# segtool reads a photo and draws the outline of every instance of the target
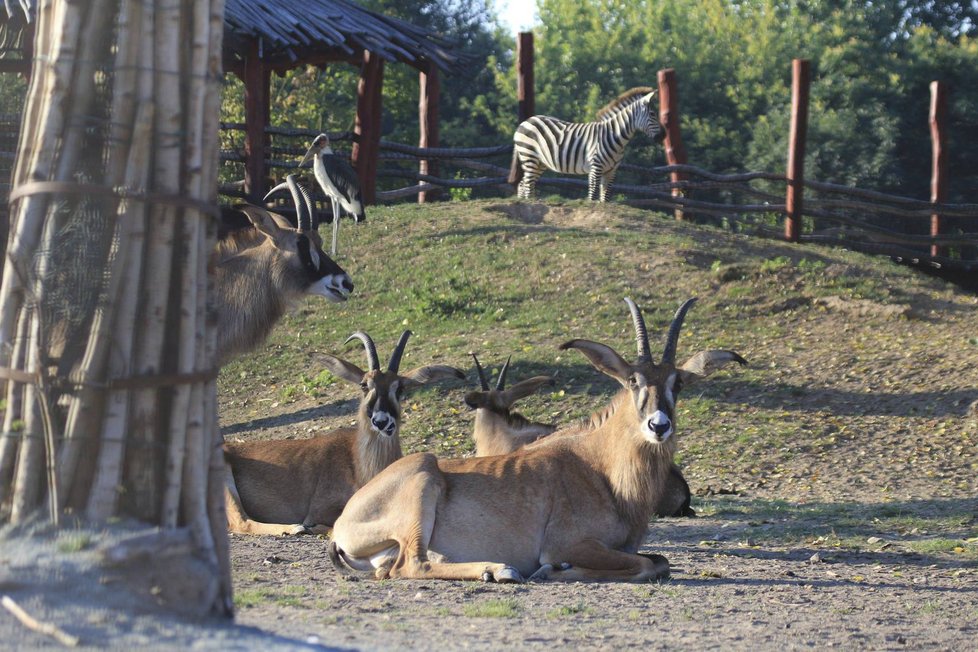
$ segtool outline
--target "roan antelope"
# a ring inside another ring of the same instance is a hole
[[[302,202],[297,200],[298,229],[293,229],[285,218],[253,205],[242,205],[237,208],[248,217],[254,229],[232,234],[220,242],[215,249],[214,307],[218,322],[218,361],[222,364],[231,358],[256,347],[266,338],[275,324],[289,308],[305,294],[320,295],[333,302],[345,301],[353,290],[353,283],[348,274],[322,251],[318,233],[312,228],[308,217],[303,218]]]
[[[554,378],[547,376],[538,376],[518,382],[509,389],[505,389],[506,378],[511,358],[507,360],[500,371],[495,388],[491,388],[478,358],[472,353],[479,379],[481,389],[467,393],[464,398],[467,405],[476,411],[473,434],[477,457],[509,453],[528,443],[554,432],[557,428],[553,425],[531,421],[511,409],[515,402],[534,393],[543,386],[554,385]]]
[[[399,437],[401,403],[406,393],[424,384],[446,378],[464,378],[462,371],[449,366],[433,365],[416,368],[402,375],[399,366],[410,331],[401,334],[385,372],[380,369],[375,344],[365,332],[357,331],[346,340],[359,339],[365,347],[369,367],[366,371],[338,357],[326,355],[323,361],[328,370],[340,378],[359,385],[363,392],[355,426],[342,428],[312,438],[299,440],[272,440],[225,444],[225,457],[228,464],[226,479],[226,501],[229,531],[244,534],[275,534],[322,533],[328,531],[350,497],[361,486],[402,455]]]
[[[637,554],[659,493],[668,475],[675,447],[674,426],[675,401],[683,385],[694,383],[729,361],[745,362],[736,352],[715,350],[698,353],[681,366],[675,364],[676,344],[691,298],[679,308],[670,326],[661,362],[653,362],[641,313],[629,299],[640,353],[632,365],[607,345],[578,338],[560,346],[580,350],[597,369],[619,381],[624,387],[611,401],[615,407],[598,427],[561,437],[551,436],[507,455],[444,460],[423,452],[400,459],[378,475],[354,495],[335,524],[328,554],[336,567],[348,574],[371,574],[377,578],[451,579],[514,582],[529,579],[646,581],[667,576],[670,566],[663,556]]]
[[[511,410],[515,401],[528,396],[542,387],[554,384],[554,378],[547,376],[538,376],[517,383],[509,390],[505,390],[505,381],[510,361],[508,358],[500,372],[495,391],[490,388],[484,372],[474,352],[473,356],[481,385],[481,391],[471,391],[465,397],[466,405],[476,410],[473,437],[477,456],[485,456],[506,454],[545,438],[558,430],[558,437],[578,432],[582,429],[593,429],[607,418],[607,409],[596,412],[581,423],[560,429],[553,425],[529,421],[522,415]],[[691,507],[691,491],[678,466],[672,463],[669,472],[669,477],[663,490],[652,510],[657,517],[680,517],[695,516],[695,511]]]

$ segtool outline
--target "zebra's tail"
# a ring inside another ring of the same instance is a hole
[[[523,170],[521,165],[519,159],[516,147],[514,146],[510,172],[507,181],[510,184],[515,186],[519,184],[523,177]]]

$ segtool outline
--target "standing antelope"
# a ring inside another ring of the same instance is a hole
[[[538,376],[516,383],[509,390],[505,389],[506,377],[510,362],[508,358],[500,371],[495,389],[491,389],[476,355],[472,353],[479,378],[481,391],[470,391],[464,398],[467,405],[476,411],[473,433],[477,456],[488,456],[508,453],[557,430],[556,426],[530,421],[520,414],[511,410],[516,401],[532,394],[545,385],[554,385],[554,378],[547,376]]]
[[[674,427],[675,400],[684,384],[690,384],[730,361],[745,362],[736,352],[715,350],[698,353],[681,366],[675,364],[676,345],[684,317],[694,300],[690,299],[679,308],[669,329],[662,359],[657,365],[652,359],[642,315],[629,299],[640,355],[632,365],[607,345],[575,338],[560,347],[580,350],[597,369],[621,382],[623,389],[610,401],[615,407],[598,427],[562,437],[549,437],[507,455],[445,460],[421,452],[395,462],[356,493],[335,523],[329,554],[334,564],[345,573],[367,572],[378,578],[450,579],[513,582],[530,579],[643,581],[667,576],[669,564],[662,556],[635,554],[646,535],[651,512],[668,474],[675,446]]]
[[[304,218],[301,202],[296,198],[298,229],[292,229],[285,218],[257,206],[243,205],[238,207],[249,219],[255,229],[232,234],[220,242],[215,249],[214,307],[218,322],[218,362],[222,364],[234,356],[254,348],[265,339],[275,324],[289,308],[305,294],[320,295],[333,302],[345,302],[354,287],[348,274],[322,251],[319,235],[311,226],[310,217]]]
[[[322,533],[328,530],[356,490],[402,455],[399,437],[401,402],[406,393],[429,382],[451,377],[464,378],[464,373],[452,367],[440,365],[419,367],[400,376],[399,365],[410,331],[402,333],[385,371],[380,369],[375,345],[367,333],[358,330],[346,340],[360,339],[366,351],[369,370],[365,372],[352,363],[331,355],[325,355],[324,364],[335,375],[361,387],[363,393],[358,412],[356,426],[341,428],[313,438],[298,440],[272,440],[225,444],[225,457],[228,464],[226,479],[226,501],[229,531],[244,534],[275,534]]]

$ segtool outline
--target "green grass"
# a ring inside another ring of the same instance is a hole
[[[91,534],[86,532],[62,532],[58,538],[57,547],[58,551],[62,553],[74,553],[89,549],[94,542]]]
[[[263,588],[252,589],[236,590],[234,596],[234,603],[236,608],[244,608],[255,607],[268,601],[270,594],[268,590]]]
[[[634,336],[623,297],[630,296],[642,307],[655,352],[676,308],[686,297],[700,297],[688,315],[679,346],[680,362],[697,351],[716,348],[737,350],[750,361],[749,368],[727,367],[702,383],[684,389],[678,403],[680,460],[692,475],[715,476],[717,485],[761,478],[815,452],[834,453],[858,427],[856,414],[832,415],[807,396],[815,381],[791,376],[792,356],[832,357],[835,342],[815,341],[805,333],[806,320],[822,320],[825,311],[811,306],[813,298],[832,295],[891,303],[908,296],[931,297],[930,281],[885,261],[842,250],[749,238],[618,205],[601,207],[614,220],[610,224],[587,202],[552,200],[523,207],[548,212],[542,219],[518,219],[504,212],[524,205],[506,200],[372,206],[368,222],[344,229],[338,261],[351,275],[356,288],[349,301],[337,305],[311,297],[283,319],[263,348],[226,365],[218,378],[224,424],[234,424],[298,410],[280,406],[293,403],[330,408],[328,417],[298,417],[295,437],[306,427],[329,428],[350,422],[361,390],[328,374],[319,360],[322,353],[332,353],[363,367],[364,351],[358,342],[343,343],[354,330],[366,330],[374,339],[383,363],[403,330],[412,330],[401,369],[435,363],[454,365],[467,373],[467,381],[445,381],[410,394],[400,435],[405,452],[431,451],[448,458],[472,453],[472,415],[461,399],[477,383],[469,351],[495,369],[511,354],[510,383],[538,374],[554,375],[555,389],[520,401],[516,408],[529,419],[565,425],[603,406],[620,385],[594,369],[579,352],[557,350],[571,337],[604,342],[628,358],[634,354]],[[839,381],[859,382],[866,365],[836,362]],[[772,306],[800,301],[802,317],[773,312]],[[879,343],[869,325],[867,350],[853,353],[870,357]],[[575,213],[599,217],[551,223],[552,216]],[[925,406],[933,402],[926,398],[909,404]],[[907,365],[901,356],[890,364]],[[856,392],[847,386],[836,395]]]
[[[548,618],[555,619],[580,616],[590,613],[590,608],[582,601],[580,601],[573,605],[564,605],[550,610],[544,615]]]
[[[463,615],[472,618],[516,618],[522,615],[523,611],[522,605],[516,599],[489,599],[489,600],[468,604],[463,607]]]

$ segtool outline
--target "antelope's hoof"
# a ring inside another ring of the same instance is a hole
[[[648,559],[654,564],[654,573],[649,579],[655,581],[659,581],[669,579],[670,575],[670,566],[668,561],[664,556],[657,554],[638,553],[639,555]]]
[[[311,534],[311,531],[303,524],[295,524],[290,527],[285,533],[286,535],[291,536],[307,534]]]
[[[502,569],[495,573],[495,579],[497,583],[520,583],[524,582],[524,579],[518,570],[509,566],[504,566]]]

